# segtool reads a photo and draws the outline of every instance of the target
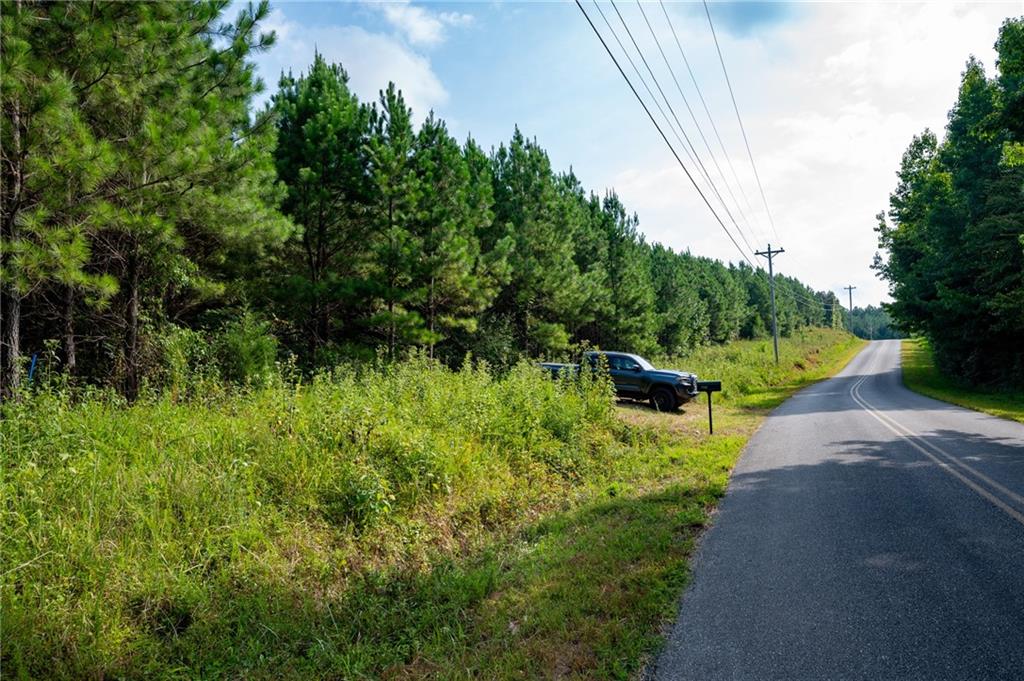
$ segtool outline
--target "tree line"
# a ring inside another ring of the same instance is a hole
[[[637,219],[611,190],[601,195],[585,189],[572,172],[555,172],[543,147],[516,129],[508,142],[486,152],[472,137],[460,143],[432,112],[418,124],[394,83],[383,89],[377,102],[361,102],[351,91],[345,69],[318,56],[301,75],[284,74],[268,105],[256,111],[252,98],[262,90],[250,57],[272,45],[274,36],[258,28],[270,10],[266,1],[242,10],[233,22],[223,19],[228,0],[175,3],[45,3],[3,1],[2,46],[2,380],[8,394],[23,380],[30,357],[41,355],[75,381],[112,385],[134,398],[146,381],[155,384],[198,366],[216,367],[225,377],[246,380],[288,355],[304,370],[382,354],[393,358],[415,348],[453,364],[469,354],[503,367],[523,356],[557,355],[585,343],[646,353],[682,355],[700,344],[766,336],[772,322],[767,275],[744,264],[730,265],[646,242]],[[837,298],[780,275],[776,282],[780,331],[784,336],[805,325],[842,326]]]
[[[897,187],[891,195],[888,214],[879,213],[877,232],[886,257],[876,256],[875,269],[888,282],[894,302],[886,306],[901,329],[928,337],[939,366],[954,375],[981,382],[1024,384],[1024,102],[1024,18],[1011,18],[1002,23],[995,46],[997,57],[995,76],[988,77],[982,64],[973,57],[967,62],[942,142],[930,129],[915,137],[901,159]]]
[[[877,306],[869,305],[863,308],[856,307],[845,315],[844,326],[852,333],[860,338],[871,340],[894,339],[903,338],[903,333],[895,324],[884,306]]]

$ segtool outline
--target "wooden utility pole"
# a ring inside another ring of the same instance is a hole
[[[758,256],[766,257],[768,260],[771,298],[773,339],[775,360],[777,365],[779,362],[778,339],[778,332],[776,310],[775,289],[775,285],[773,269],[773,256],[784,252],[783,248],[772,250],[770,242],[766,251],[758,251],[754,253]]]
[[[851,285],[843,288],[848,291],[849,299],[849,309],[852,316],[852,308],[853,310],[852,301],[852,290],[855,290],[857,287]]]

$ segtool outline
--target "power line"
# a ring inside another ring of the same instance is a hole
[[[686,67],[702,105],[704,111],[711,126],[720,149],[726,161],[732,176],[742,196],[747,207],[757,219],[757,214],[752,205],[743,183],[739,178],[730,155],[727,150],[695,75],[680,41],[664,2],[659,0],[660,5],[681,57]],[[754,220],[761,235],[766,240],[767,235],[759,221]]]
[[[579,0],[575,0],[576,4],[599,40],[619,72],[670,150],[672,154],[718,223],[745,260],[753,267],[752,263],[728,229],[698,185],[690,172],[679,158],[678,154],[656,120],[648,107],[622,68],[618,60],[589,16]]]
[[[598,3],[594,0],[594,4],[606,26],[633,70],[635,74],[668,127],[680,145],[691,163],[697,166],[699,162],[691,151],[692,143],[688,146],[683,140],[649,85],[617,33]],[[746,255],[741,251],[741,255],[750,262]],[[706,173],[700,177],[706,179]],[[699,170],[704,169],[698,166]],[[640,55],[643,59],[642,52]]]
[[[707,0],[703,0],[704,7],[719,58],[742,135],[754,174],[772,230],[776,238],[779,238],[768,204],[766,197],[756,166],[738,107],[725,64],[721,49],[709,10]]]
[[[691,163],[697,166],[697,161],[690,149],[680,136],[676,128],[671,121],[644,77],[630,55],[629,51],[625,46],[619,36],[596,0],[594,0],[594,4],[606,26],[641,83],[669,128],[681,146]]]
[[[645,56],[614,0],[609,0],[637,53],[665,103],[685,141],[679,140],[680,144],[684,144],[684,150],[687,145],[692,153],[691,158],[699,169],[705,181],[718,200],[729,219],[733,224],[750,252],[754,251],[744,233],[729,209],[717,188],[680,121]],[[595,0],[594,4],[604,18],[603,12]],[[666,116],[666,121],[671,129],[672,124]],[[608,24],[610,30],[614,33],[614,29]],[[676,134],[674,128],[672,134]],[[606,25],[608,23],[605,16]]]
[[[637,0],[637,5],[658,50],[666,66],[695,127],[720,177],[740,216],[750,229],[750,222],[742,211],[742,207],[734,194],[722,169],[718,162],[689,102],[681,87],[669,60],[647,15],[640,0]],[[753,250],[741,227],[733,217],[733,221],[747,245],[748,249]],[[709,183],[714,187],[714,183],[710,180],[710,175],[705,167],[705,175]],[[722,200],[721,196],[715,188],[716,195]],[[727,213],[732,217],[731,212],[726,208]],[[677,118],[677,123],[682,127]]]

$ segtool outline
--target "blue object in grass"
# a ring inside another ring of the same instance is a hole
[[[28,382],[31,383],[35,370],[37,365],[38,353],[34,353],[32,356],[30,367],[28,375]]]

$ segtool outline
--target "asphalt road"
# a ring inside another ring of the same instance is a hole
[[[839,376],[804,389],[773,412],[749,443],[734,472],[728,491],[695,557],[693,578],[663,651],[649,672],[657,680],[701,679],[914,679],[941,680],[1024,679],[1024,425],[962,409],[912,393],[901,385],[898,341],[872,342]]]

